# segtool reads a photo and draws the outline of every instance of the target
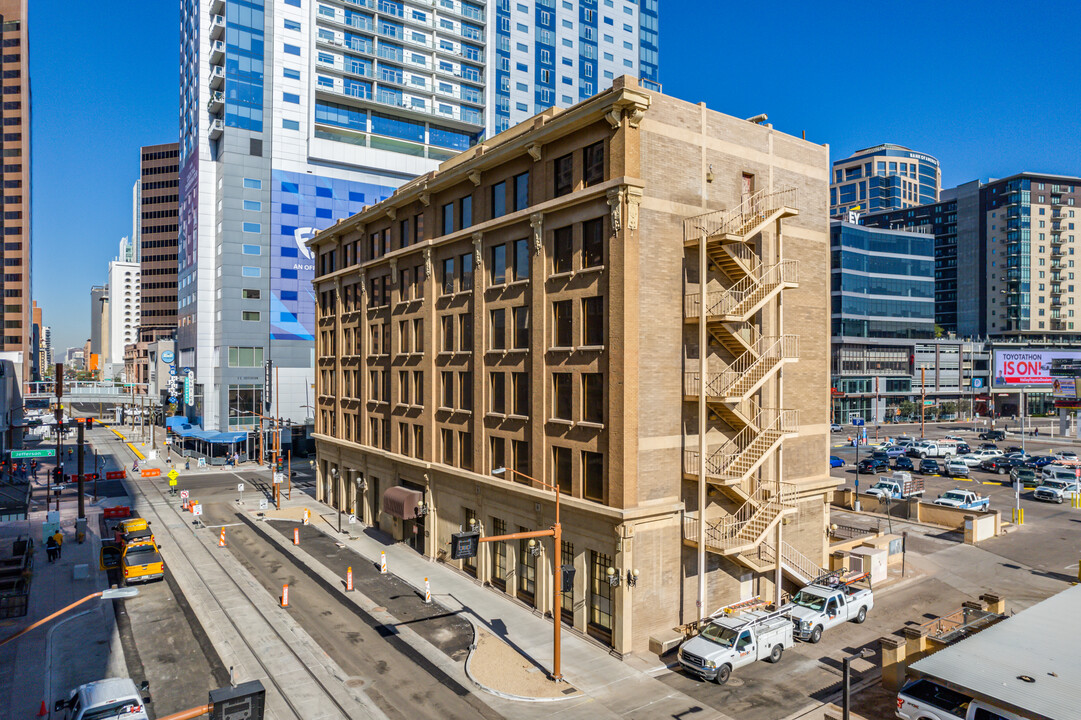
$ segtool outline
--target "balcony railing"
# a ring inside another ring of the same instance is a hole
[[[792,187],[769,193],[761,191],[746,198],[735,209],[710,212],[684,220],[684,237],[685,241],[702,237],[710,237],[718,235],[737,234],[764,219],[777,210],[783,207],[797,208],[798,195],[796,187]]]

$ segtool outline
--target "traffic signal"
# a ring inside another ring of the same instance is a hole
[[[561,585],[564,590],[567,590],[573,587],[575,573],[575,569],[574,565],[569,564],[561,565]]]
[[[280,456],[275,459],[275,472],[279,473],[284,472],[284,459]]]
[[[94,418],[89,417],[85,419],[85,424],[88,429],[93,427]]]

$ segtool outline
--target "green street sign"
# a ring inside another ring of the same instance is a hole
[[[10,456],[12,459],[27,458],[34,458],[55,457],[55,449],[34,449],[32,450],[10,450]]]

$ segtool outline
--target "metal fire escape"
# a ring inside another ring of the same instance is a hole
[[[683,515],[683,540],[732,559],[759,573],[780,566],[796,579],[818,567],[789,544],[781,541],[780,559],[775,545],[765,541],[782,517],[796,510],[796,488],[783,480],[778,450],[784,439],[798,432],[798,412],[782,407],[781,367],[799,358],[799,336],[783,333],[782,292],[798,284],[798,262],[784,259],[781,252],[781,222],[798,214],[796,188],[751,194],[735,209],[709,213],[684,220],[684,243],[698,258],[699,291],[685,296],[684,319],[698,330],[699,345],[697,362],[690,360],[684,378],[684,398],[698,407],[697,438],[688,438],[684,455],[684,477],[699,481],[699,508]],[[722,501],[706,508],[707,486],[719,489]],[[699,591],[704,595],[704,579]]]

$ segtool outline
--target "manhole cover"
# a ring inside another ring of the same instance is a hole
[[[568,695],[573,694],[577,692],[577,689],[573,687],[568,687],[562,691],[563,694]]]

